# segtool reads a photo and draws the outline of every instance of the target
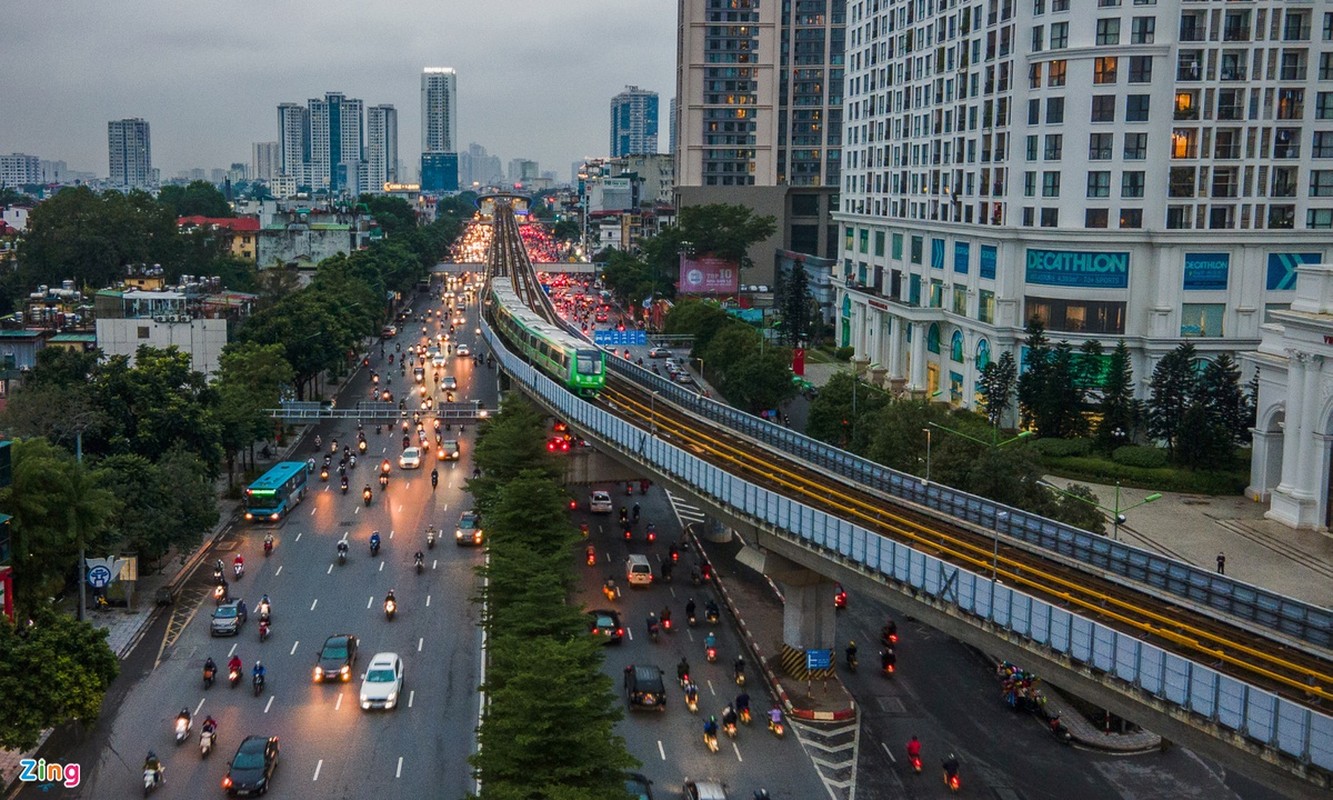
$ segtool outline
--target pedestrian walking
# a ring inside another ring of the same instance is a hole
[[[1225,575],[1226,557],[1224,552],[1219,552],[1216,558],[1217,573]]]

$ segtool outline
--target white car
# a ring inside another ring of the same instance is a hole
[[[467,344],[458,344],[455,350],[456,356],[465,357],[472,355],[470,349]]]
[[[457,390],[458,386],[456,378],[454,376],[446,375],[441,378],[441,388],[448,391],[452,391]]]
[[[432,358],[432,365],[436,367],[443,367],[446,365],[447,361],[444,355],[437,352]]]
[[[399,655],[391,652],[380,652],[372,658],[364,675],[359,695],[361,709],[378,708],[394,709],[403,690],[403,665]]]
[[[398,460],[399,467],[402,469],[418,469],[421,465],[421,454],[419,448],[415,447],[408,447],[403,451]]]
[[[608,514],[612,512],[612,501],[608,491],[597,490],[590,493],[589,506],[590,513],[606,513]]]

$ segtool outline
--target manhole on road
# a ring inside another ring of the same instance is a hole
[[[904,705],[898,697],[888,696],[881,696],[876,698],[878,704],[882,712],[890,714],[903,715],[907,713]]]

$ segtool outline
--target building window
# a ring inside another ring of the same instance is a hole
[[[1050,27],[1050,32],[1049,45],[1052,50],[1066,49],[1068,46],[1068,22],[1053,23]]]
[[[1120,222],[1119,227],[1123,229],[1138,229],[1142,228],[1142,209],[1130,208],[1128,209],[1122,209],[1120,213]]]
[[[1110,160],[1112,157],[1114,141],[1114,134],[1110,133],[1091,133],[1089,140],[1089,152],[1088,156],[1089,160]]]
[[[874,255],[881,257],[885,255],[886,235],[884,231],[876,231],[874,239]]]
[[[1313,197],[1328,197],[1333,196],[1333,170],[1312,170],[1310,174],[1310,189],[1309,194]]]
[[[1225,314],[1225,304],[1182,304],[1180,332],[1181,337],[1223,337],[1223,322]]]
[[[951,360],[962,364],[964,355],[963,335],[961,331],[955,330],[951,338]]]
[[[1201,74],[1202,50],[1193,49],[1189,50],[1180,50],[1178,54],[1177,71],[1177,81],[1200,81]]]
[[[923,264],[923,237],[919,236],[912,236],[910,242],[910,263],[918,265]]]
[[[1029,70],[1029,88],[1041,88],[1042,84],[1042,75],[1043,67],[1042,63],[1038,62],[1030,65]]]
[[[952,311],[956,314],[965,316],[967,312],[967,302],[968,290],[966,286],[959,284],[954,284],[952,290]]]
[[[1030,99],[1028,105],[1028,126],[1034,126],[1040,124],[1040,99]]]
[[[1121,198],[1142,198],[1144,195],[1145,181],[1145,171],[1125,171],[1122,175],[1122,183]]]
[[[1108,221],[1109,215],[1107,209],[1092,209],[1090,208],[1085,210],[1085,228],[1099,228],[1103,229],[1108,228]]]
[[[1098,7],[1119,7],[1121,4],[1120,0],[1098,0]]]
[[[1036,171],[1026,171],[1024,174],[1024,197],[1031,197],[1035,196],[1036,188]]]
[[[1333,92],[1318,92],[1316,98],[1316,119],[1333,119]]]
[[[1123,158],[1126,160],[1142,160],[1146,159],[1148,143],[1148,133],[1126,133],[1124,140]]]
[[[1033,52],[1038,52],[1042,51],[1044,42],[1044,26],[1039,25],[1032,27],[1032,44],[1031,48]]]
[[[1129,60],[1129,67],[1128,82],[1132,84],[1150,83],[1152,78],[1152,68],[1153,60],[1151,56],[1131,56]]]
[[[903,256],[903,234],[899,233],[894,233],[891,238],[892,258],[896,260],[901,260]]]
[[[1060,189],[1060,179],[1061,173],[1058,171],[1044,171],[1042,177],[1042,197],[1058,197]]]
[[[1049,61],[1047,86],[1055,88],[1062,87],[1066,85],[1066,61],[1062,60]]]
[[[1194,167],[1171,167],[1169,174],[1169,197],[1178,198],[1192,198],[1195,194],[1195,177],[1196,173]]]
[[[1276,204],[1268,206],[1268,216],[1267,227],[1270,229],[1290,229],[1294,228],[1295,213],[1295,206],[1291,205],[1279,205]]]
[[[1316,158],[1333,158],[1333,132],[1325,131],[1315,131],[1313,134],[1313,145],[1312,156]]]
[[[1022,210],[1022,225],[1025,227],[1032,227],[1035,223],[1035,208],[1030,206],[1025,206]]]
[[[137,326],[137,338],[142,339],[146,339],[150,338],[150,331],[149,327],[145,326]]]
[[[990,290],[979,290],[978,319],[984,323],[993,323],[995,316],[995,292]]]
[[[1062,156],[1062,144],[1063,136],[1059,134],[1049,134],[1045,136],[1044,145],[1044,159],[1048,161],[1059,161]]]
[[[1309,209],[1307,212],[1307,222],[1306,227],[1312,229],[1333,229],[1333,209]]]
[[[1033,5],[1033,16],[1040,16],[1045,13],[1045,0],[1034,0]]]
[[[1052,97],[1047,99],[1046,110],[1046,124],[1062,124],[1064,115],[1064,97]]]
[[[1041,227],[1058,227],[1059,223],[1059,208],[1042,208],[1040,217],[1041,223]]]
[[[1097,19],[1095,44],[1100,45],[1114,45],[1119,44],[1120,34],[1120,20],[1116,18]]]
[[[1038,135],[1028,135],[1026,138],[1026,161],[1033,161],[1037,160],[1038,154]]]
[[[859,252],[865,254],[869,252],[869,229],[863,229],[858,231],[859,245]]]
[[[943,308],[943,281],[936,279],[931,279],[929,287],[930,294],[929,301],[929,307],[934,308]]]
[[[1111,171],[1091,171],[1087,173],[1087,197],[1092,198],[1109,197],[1109,190],[1111,178]]]
[[[1092,97],[1091,118],[1091,122],[1115,122],[1115,113],[1116,95],[1095,95]]]
[[[1042,322],[1049,331],[1101,334],[1123,334],[1125,322],[1125,301],[1090,301],[1078,299],[1066,299],[1027,297],[1025,301],[1025,319],[1035,318]]]
[[[939,354],[941,351],[941,337],[938,323],[932,323],[927,330],[927,348],[929,352]]]
[[[1115,84],[1117,80],[1118,57],[1099,57],[1094,60],[1094,84]]]
[[[1150,44],[1154,42],[1155,28],[1155,17],[1147,16],[1149,17],[1133,17],[1131,24],[1131,44]]]
[[[1052,12],[1061,12],[1069,10],[1069,0],[1051,0],[1051,8]]]
[[[1126,122],[1148,122],[1149,116],[1150,96],[1145,94],[1136,94],[1134,95],[1128,95],[1126,99]]]

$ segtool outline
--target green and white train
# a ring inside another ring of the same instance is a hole
[[[604,387],[606,353],[594,345],[569,333],[540,317],[521,302],[512,288],[510,277],[494,277],[489,280],[487,310],[489,321],[507,341],[537,367],[570,390],[582,396],[594,396]]]

